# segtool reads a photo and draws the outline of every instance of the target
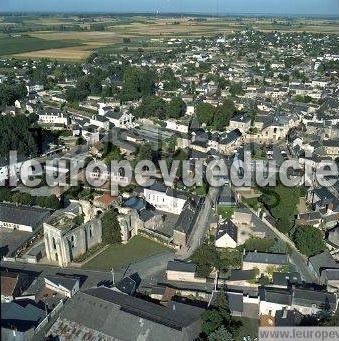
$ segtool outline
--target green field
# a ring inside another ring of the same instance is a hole
[[[82,45],[80,41],[74,40],[67,40],[63,41],[57,40],[46,40],[39,38],[27,36],[23,36],[15,37],[8,36],[6,37],[0,37],[0,55],[10,55],[28,52],[44,50],[61,48],[78,46]]]
[[[113,245],[101,253],[96,257],[87,263],[83,267],[85,268],[103,270],[109,270],[113,267],[117,267],[126,266],[131,263],[141,260],[153,255],[166,251],[170,251],[170,249],[150,240],[140,236],[134,236],[126,245],[118,244]]]

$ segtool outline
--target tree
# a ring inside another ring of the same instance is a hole
[[[224,327],[226,326],[222,326],[220,327],[209,335],[208,337],[208,341],[232,341],[234,340],[232,334]]]
[[[172,99],[168,105],[167,110],[167,117],[174,118],[178,118],[183,117],[186,111],[186,105],[184,101],[179,97],[174,97]]]
[[[104,214],[101,220],[102,224],[102,242],[105,244],[109,244],[120,243],[122,239],[121,238],[121,231],[119,222],[117,218],[117,214],[114,210],[110,210]]]
[[[208,103],[201,103],[196,106],[196,114],[198,119],[200,123],[204,123],[207,125],[211,125],[213,122],[214,116],[216,109],[215,107]]]
[[[275,242],[273,239],[265,239],[254,237],[249,238],[251,239],[246,240],[246,242],[242,245],[238,247],[241,252],[244,248],[246,251],[271,252],[270,251],[273,246]]]
[[[234,83],[230,85],[229,91],[232,97],[234,97],[238,95],[243,95],[244,93],[242,86],[242,84],[240,83]]]
[[[236,113],[236,109],[233,101],[229,99],[225,99],[222,105],[218,107],[216,111],[214,116],[213,123],[214,127],[218,130],[223,130],[229,124],[230,120],[234,115]]]
[[[293,239],[299,251],[308,257],[313,256],[320,253],[326,249],[325,242],[324,244],[322,232],[318,228],[311,226],[301,226],[296,229],[294,234]]]
[[[111,163],[111,161],[118,161],[122,160],[122,155],[120,150],[119,147],[113,145],[110,151],[105,157],[104,162],[108,165],[112,164]]]
[[[150,160],[150,162],[153,158],[153,155],[152,148],[151,144],[147,143],[148,144],[141,145],[138,151],[138,155],[137,157],[138,161],[145,160]]]
[[[33,205],[33,197],[28,193],[23,193],[17,192],[12,195],[12,201],[20,204],[29,206]]]
[[[164,90],[168,91],[172,91],[178,89],[180,85],[180,83],[176,77],[173,71],[170,67],[166,67],[168,68],[165,68],[162,74],[162,78],[164,82]]]
[[[157,74],[155,70],[150,68],[141,68],[129,66],[125,70],[123,76],[124,85],[122,90],[121,97],[122,102],[129,101],[139,99],[144,96],[149,96],[155,93],[155,86],[157,78]]]
[[[259,278],[259,281],[260,285],[265,286],[269,285],[270,283],[270,278],[267,276],[263,276]]]
[[[215,293],[215,299],[209,310],[205,311],[202,315],[202,330],[205,335],[208,336],[223,326],[229,326],[231,322],[231,317],[228,304],[227,294],[222,290],[222,291]]]
[[[10,150],[16,150],[19,156],[36,156],[38,152],[38,147],[35,138],[34,132],[31,131],[31,126],[34,122],[32,117],[27,117],[23,115],[13,117],[11,116],[0,116],[0,157],[7,158]]]
[[[55,210],[59,209],[61,205],[59,199],[54,195],[50,195],[52,196],[44,197],[38,197],[37,202],[38,206]]]
[[[208,277],[213,268],[214,267],[219,269],[221,264],[220,257],[220,256],[217,250],[214,245],[205,243],[199,247],[194,253],[192,256],[192,260],[197,264],[197,275],[201,277]]]
[[[216,309],[211,309],[213,310],[208,310],[203,313],[202,316],[202,332],[206,335],[208,336],[222,326],[223,320],[222,316],[219,313]]]
[[[82,137],[80,137],[82,136],[78,137],[76,141],[76,145],[82,145],[86,144],[86,140]]]
[[[239,250],[235,249],[225,249],[227,250],[222,250],[220,253],[221,260],[220,269],[224,270],[233,269],[237,269],[241,267],[242,261],[242,254]]]

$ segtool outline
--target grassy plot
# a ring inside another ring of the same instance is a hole
[[[81,42],[75,40],[71,41],[70,40],[66,41],[54,40],[46,40],[34,37],[27,36],[13,37],[6,37],[0,38],[0,55],[10,55],[28,52],[44,50],[72,47],[81,45]]]
[[[252,340],[258,336],[259,321],[256,319],[247,318],[243,317],[235,317],[231,319],[233,319],[236,321],[241,322],[242,325],[240,327],[237,331],[237,334],[235,338],[236,341],[241,341],[246,337],[250,336]]]
[[[170,249],[163,246],[146,238],[139,236],[135,236],[125,245],[120,244],[116,244],[111,246],[96,257],[87,263],[83,266],[84,268],[105,270],[109,270],[113,267],[125,266],[129,264],[146,258],[153,255],[166,251],[170,251]]]

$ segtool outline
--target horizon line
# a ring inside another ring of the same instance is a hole
[[[147,11],[143,12],[109,11],[88,11],[84,10],[78,11],[56,11],[52,10],[48,11],[24,10],[26,11],[0,11],[0,15],[6,15],[10,14],[13,15],[36,14],[44,14],[48,15],[52,14],[59,15],[73,15],[77,14],[96,15],[141,15],[164,16],[168,15],[185,16],[202,16],[215,17],[238,16],[245,17],[258,16],[281,17],[299,17],[303,18],[307,17],[318,18],[329,18],[333,19],[335,18],[339,20],[339,14],[325,14],[303,13],[279,13],[245,12],[224,12],[220,13],[212,12],[199,11],[195,12],[167,12]]]

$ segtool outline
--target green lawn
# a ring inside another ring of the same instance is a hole
[[[243,317],[233,317],[232,320],[239,321],[243,324],[242,325],[237,331],[237,334],[235,338],[236,341],[242,341],[244,337],[251,336],[252,338],[253,339],[258,336],[259,321],[256,319],[247,318]]]
[[[68,47],[72,47],[81,45],[80,41],[72,40],[65,41],[51,40],[47,40],[34,37],[24,36],[16,37],[12,37],[6,36],[8,37],[0,37],[0,55],[9,55],[22,53],[36,51]]]
[[[116,244],[111,246],[96,257],[87,263],[82,267],[87,268],[105,270],[109,270],[113,267],[125,266],[129,264],[143,259],[156,254],[166,251],[172,251],[168,248],[141,236],[135,236],[125,245],[120,244]]]

